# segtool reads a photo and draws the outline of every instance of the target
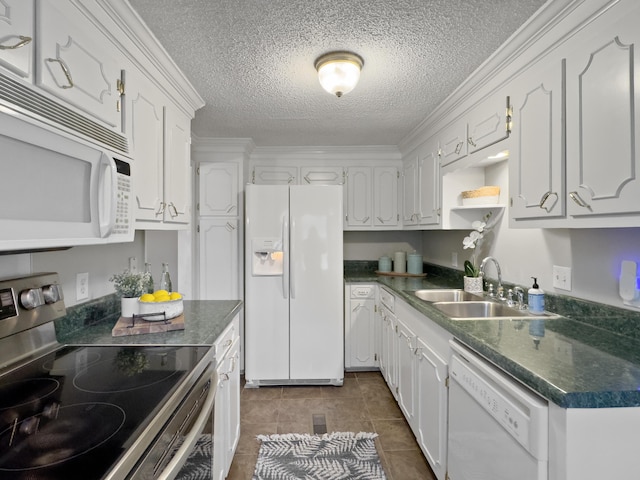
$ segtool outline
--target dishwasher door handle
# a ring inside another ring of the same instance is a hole
[[[217,375],[213,374],[211,379],[210,388],[198,417],[195,421],[192,428],[185,437],[182,444],[171,460],[160,474],[156,478],[156,480],[173,480],[183,466],[196,443],[207,421],[210,417],[214,406],[215,398],[217,391]]]

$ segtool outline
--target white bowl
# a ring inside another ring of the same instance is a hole
[[[143,316],[143,319],[147,321],[161,321],[171,319],[177,317],[182,314],[184,308],[182,299],[163,302],[144,302],[138,301],[139,307],[138,316]]]

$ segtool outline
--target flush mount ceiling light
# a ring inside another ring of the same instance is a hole
[[[360,56],[354,53],[341,51],[339,52],[331,52],[323,55],[315,61],[315,67],[318,72],[319,81],[321,85],[326,91],[339,97],[352,91],[358,82],[364,62]]]

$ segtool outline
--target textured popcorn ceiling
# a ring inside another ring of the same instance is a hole
[[[191,128],[198,137],[250,137],[258,146],[395,145],[410,132],[543,4],[543,0],[169,0],[129,0],[133,6],[206,101],[206,106],[197,112]],[[319,55],[334,50],[351,50],[362,56],[365,62],[360,81],[355,90],[339,99],[327,93],[318,84],[314,61]]]

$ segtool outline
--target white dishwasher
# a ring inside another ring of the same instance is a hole
[[[450,368],[448,459],[448,480],[548,480],[548,405],[546,401],[529,390],[469,349],[457,342],[451,340],[452,354]]]

